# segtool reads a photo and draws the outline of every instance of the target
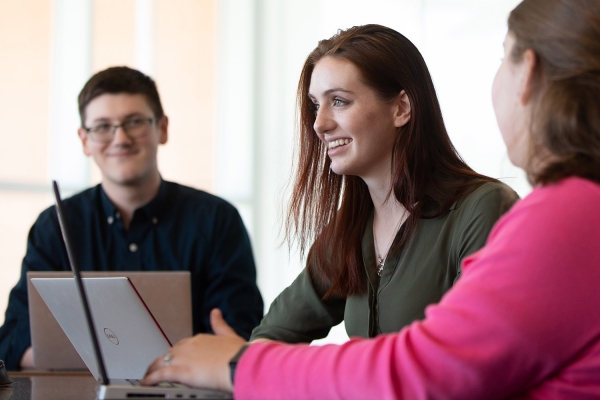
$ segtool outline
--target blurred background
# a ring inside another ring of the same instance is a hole
[[[519,0],[72,0],[0,0],[0,255],[0,325],[3,321],[9,291],[18,280],[28,232],[39,213],[51,204],[50,181],[57,178],[66,196],[98,183],[101,176],[93,163],[83,155],[76,131],[79,125],[76,98],[85,81],[94,73],[109,66],[125,65],[142,70],[156,80],[170,125],[169,142],[159,150],[159,168],[164,178],[221,195],[239,208],[250,234],[258,269],[258,283],[268,308],[274,297],[294,279],[304,265],[298,255],[281,243],[280,229],[291,175],[295,136],[295,90],[303,61],[319,40],[351,26],[376,22],[394,28],[412,40],[423,54],[433,76],[450,136],[462,157],[477,171],[501,179],[523,196],[531,190],[522,173],[510,164],[495,122],[490,95],[492,80],[503,56],[502,44],[506,30],[506,17]],[[340,326],[325,341],[339,342],[346,338]]]

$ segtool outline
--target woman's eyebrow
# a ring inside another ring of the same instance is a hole
[[[351,94],[353,94],[354,93],[350,90],[339,88],[330,88],[332,89],[328,89],[321,94],[324,96],[328,95],[334,92],[341,92]],[[308,95],[311,99],[315,99],[315,96],[310,93],[308,93]]]

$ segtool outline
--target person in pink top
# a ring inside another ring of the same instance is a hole
[[[168,380],[232,391],[237,399],[600,399],[600,171],[600,0],[524,0],[510,13],[504,46],[505,56],[491,88],[495,114],[512,163],[524,169],[535,189],[497,222],[484,248],[464,260],[462,276],[438,304],[427,307],[424,320],[414,322],[398,333],[381,335],[371,339],[354,339],[344,344],[315,347],[277,343],[245,343],[224,323],[217,309],[211,314],[215,335],[199,335],[181,342],[170,351],[167,363],[161,356],[149,368],[144,384]]]

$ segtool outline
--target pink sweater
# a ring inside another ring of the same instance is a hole
[[[330,345],[321,347],[301,345],[261,344],[252,345],[241,359],[237,369],[235,391],[235,399],[462,399],[585,399],[600,398],[600,185],[578,178],[569,178],[558,184],[538,188],[516,205],[496,224],[484,248],[465,260],[462,277],[440,302],[427,308],[425,320],[414,323],[397,334],[384,335],[372,340],[356,339],[340,346]]]

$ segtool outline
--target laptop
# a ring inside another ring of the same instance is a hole
[[[128,278],[124,277],[110,277],[108,278],[82,278],[95,324],[99,333],[100,348],[106,364],[106,371],[109,379],[142,379],[148,366],[158,357],[170,350],[171,344]],[[97,378],[99,374],[98,367],[93,353],[91,338],[87,332],[84,311],[78,298],[75,278],[32,278],[31,282],[50,310],[92,374]]]
[[[144,302],[171,343],[176,343],[180,340],[192,335],[192,319],[190,271],[132,271],[130,272],[82,272],[82,277],[127,277],[139,293]],[[87,370],[86,365],[77,352],[40,295],[31,282],[32,278],[73,278],[73,272],[28,272],[27,277],[32,347],[35,368],[45,370]]]
[[[96,324],[96,317],[91,309],[77,261],[75,250],[72,245],[68,223],[63,203],[61,199],[57,182],[53,180],[53,189],[58,217],[70,264],[75,278],[73,281],[78,295],[80,308],[86,323],[87,332],[91,347],[85,351],[93,355],[96,366],[91,372],[97,371],[95,377],[99,383],[97,394],[98,399],[162,398],[169,399],[232,399],[232,394],[216,390],[190,388],[183,385],[166,383],[153,387],[142,386],[134,379],[109,379],[104,358],[104,346],[115,346],[114,341],[119,339],[118,335],[104,330],[109,327]],[[146,307],[145,316],[154,320],[154,329],[162,332]],[[139,336],[146,336],[146,332],[140,331]],[[80,354],[84,360],[88,357]],[[104,338],[101,346],[100,337]],[[138,300],[144,303],[138,295]],[[102,304],[93,307],[103,307]],[[167,340],[163,333],[163,340]]]

